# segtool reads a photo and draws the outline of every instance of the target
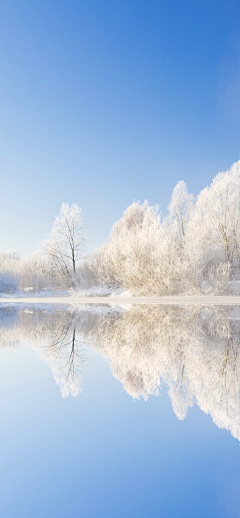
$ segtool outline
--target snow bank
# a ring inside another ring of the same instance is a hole
[[[101,286],[94,286],[94,287],[84,290],[80,290],[71,292],[72,296],[83,297],[115,297],[113,298],[120,297],[127,298],[132,297],[132,294],[128,291],[124,290],[120,288],[109,288]]]

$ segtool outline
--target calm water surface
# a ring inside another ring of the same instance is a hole
[[[240,517],[240,307],[187,307],[147,306],[116,308],[107,306],[83,307],[65,310],[36,307],[21,308],[2,306],[0,310],[0,417],[0,516],[4,518],[121,518],[136,518],[159,517],[168,518]]]

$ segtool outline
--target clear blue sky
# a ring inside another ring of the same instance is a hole
[[[110,228],[134,198],[160,204],[165,213],[174,184],[180,179],[185,179],[194,195],[207,184],[218,171],[226,169],[240,157],[240,1],[128,0],[102,1],[82,0],[26,0],[20,1],[2,0],[0,4],[1,19],[0,46],[1,69],[0,90],[1,203],[0,208],[1,226],[0,249],[18,249],[22,254],[33,250],[49,231],[62,202],[77,203],[83,208],[92,246],[99,245],[107,238]]]

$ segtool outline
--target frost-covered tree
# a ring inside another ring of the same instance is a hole
[[[179,241],[180,247],[183,248],[189,221],[190,221],[193,211],[193,195],[188,193],[187,184],[182,180],[178,182],[173,191],[171,200],[168,209],[171,223],[176,224],[176,231],[177,237]]]
[[[186,265],[177,252],[174,239],[171,232],[166,225],[162,224],[158,206],[150,206],[146,200],[143,204],[135,202],[128,207],[121,218],[114,226],[110,235],[109,242],[102,247],[95,255],[95,259],[90,258],[90,263],[94,271],[92,277],[98,278],[106,285],[118,285],[138,295],[153,294],[175,293],[183,290],[184,277],[183,272]]]
[[[21,280],[21,259],[19,255],[14,251],[6,250],[2,250],[0,253],[0,292],[7,292],[11,293],[16,291],[20,288]]]
[[[212,184],[201,191],[197,199],[193,218],[192,218],[189,238],[191,243],[192,251],[195,251],[195,256],[205,263],[213,263],[217,264],[224,261],[230,264],[232,268],[239,268],[240,264],[240,160],[227,171],[220,173],[213,179]]]
[[[210,186],[202,190],[194,205],[192,194],[188,193],[186,183],[179,181],[174,189],[170,203],[168,216],[164,219],[160,215],[159,206],[151,206],[147,203],[133,202],[115,224],[106,243],[82,261],[81,266],[79,261],[82,257],[86,238],[83,228],[81,209],[76,205],[62,204],[59,215],[55,219],[51,233],[42,248],[46,251],[45,257],[36,251],[23,259],[9,252],[0,252],[0,290],[12,292],[21,289],[67,288],[79,285],[86,288],[91,286],[120,287],[130,291],[136,295],[158,295],[195,292],[228,293],[231,286],[237,285],[233,281],[240,278],[240,160],[227,171],[220,173],[214,178]]]
[[[83,256],[84,246],[86,242],[86,235],[83,229],[82,210],[76,203],[70,206],[66,203],[62,203],[59,214],[55,219],[50,236],[43,244],[43,247],[54,264],[58,266],[70,283],[74,282],[76,274],[76,267],[78,262]]]

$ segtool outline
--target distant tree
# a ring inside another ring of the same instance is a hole
[[[76,203],[70,206],[66,203],[62,203],[59,214],[55,219],[49,238],[44,242],[43,247],[53,262],[59,267],[64,275],[66,275],[69,280],[74,281],[76,274],[76,267],[77,263],[83,256],[84,246],[86,242],[86,235],[83,230],[82,210]]]

